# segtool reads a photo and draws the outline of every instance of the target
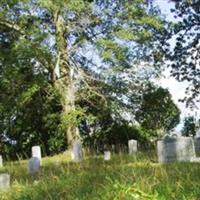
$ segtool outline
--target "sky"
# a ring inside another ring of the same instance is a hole
[[[168,88],[172,96],[172,98],[176,104],[179,108],[181,112],[181,122],[176,128],[177,131],[180,131],[183,125],[183,118],[189,115],[200,117],[197,114],[198,109],[194,110],[189,109],[191,108],[186,108],[185,103],[182,103],[178,101],[179,99],[184,98],[185,94],[185,90],[188,85],[188,83],[186,82],[178,82],[175,78],[170,76],[170,69],[166,69],[163,73],[163,75],[158,82],[162,87],[167,88]],[[171,12],[170,13],[170,9],[174,7],[174,3],[173,3],[168,0],[156,0],[155,2],[160,8],[161,9],[161,13],[165,15],[166,19],[170,21],[175,21],[175,20]]]

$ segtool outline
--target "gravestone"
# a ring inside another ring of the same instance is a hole
[[[174,162],[179,161],[183,161],[185,162],[189,161],[189,162],[195,158],[196,158],[193,139],[190,137],[174,137],[166,136],[163,140],[159,140],[157,143],[157,147],[158,161],[162,163]]]
[[[129,154],[133,154],[137,152],[137,141],[132,139],[133,140],[129,140],[128,142]]]
[[[109,151],[104,151],[104,160],[107,161],[111,159],[111,152]]]
[[[195,151],[198,155],[200,152],[200,137],[194,137],[194,141]]]
[[[32,157],[35,157],[39,159],[40,161],[40,163],[42,158],[41,154],[41,150],[40,146],[33,146],[32,149]]]
[[[10,175],[5,173],[1,173],[3,174],[0,174],[0,191],[4,191],[9,189],[10,187]]]
[[[73,144],[73,146],[71,154],[72,160],[77,161],[77,162],[82,160],[83,157],[82,146],[81,142],[77,142]]]
[[[3,159],[1,154],[0,156],[0,168],[4,167],[3,166]]]
[[[111,146],[112,152],[115,152],[115,145],[113,143]]]
[[[39,171],[40,167],[40,162],[39,158],[35,157],[33,157],[29,160],[28,165],[28,169],[29,173],[34,173]]]

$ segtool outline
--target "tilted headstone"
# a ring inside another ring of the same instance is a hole
[[[39,171],[41,163],[40,162],[39,158],[35,157],[33,157],[29,160],[28,165],[28,169],[29,173],[34,173]]]
[[[37,157],[41,162],[42,157],[41,154],[41,150],[40,146],[33,146],[32,149],[32,157]]]
[[[81,142],[77,142],[73,144],[73,146],[71,154],[72,160],[77,161],[81,161],[83,157],[82,146]]]
[[[137,152],[137,141],[132,139],[133,140],[129,140],[128,143],[129,154],[133,154]]]
[[[0,168],[4,167],[3,166],[3,159],[1,154],[0,156]]]
[[[109,151],[104,151],[104,160],[107,161],[111,159],[111,152]]]
[[[0,174],[0,191],[4,191],[9,189],[10,187],[10,175],[5,173],[1,173],[3,174]]]
[[[193,139],[190,137],[170,137],[168,136],[164,138],[164,139],[157,142],[157,147],[158,161],[162,163],[165,163],[179,161],[185,161],[185,162],[193,160],[196,156],[195,152]]]
[[[195,137],[194,140],[195,151],[198,155],[200,152],[200,137]]]

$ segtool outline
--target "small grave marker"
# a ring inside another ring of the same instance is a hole
[[[72,160],[77,161],[77,162],[82,160],[83,156],[82,147],[81,142],[78,142],[74,143],[71,154]]]
[[[29,173],[34,173],[39,171],[40,167],[40,161],[37,157],[33,157],[29,160],[28,165],[28,169]]]
[[[111,159],[111,152],[109,151],[104,151],[104,160],[107,161]]]
[[[129,154],[133,154],[137,152],[137,141],[132,139],[133,140],[129,140],[128,142]]]
[[[10,187],[10,175],[5,173],[1,173],[0,176],[0,191],[5,191],[9,189]]]

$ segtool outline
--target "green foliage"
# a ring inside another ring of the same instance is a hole
[[[172,13],[177,20],[178,18],[177,22],[171,22],[172,26],[165,32],[168,38],[167,46],[165,46],[165,50],[167,49],[166,53],[166,57],[171,61],[170,65],[172,68],[172,75],[179,81],[185,81],[189,82],[188,86],[186,90],[186,97],[181,100],[184,101],[189,105],[189,103],[193,104],[195,99],[198,99],[199,94],[199,68],[198,66],[200,61],[199,48],[199,36],[200,22],[199,18],[200,12],[199,5],[199,1],[193,0],[184,0],[182,1],[175,1],[175,9],[172,9]],[[176,38],[174,48],[170,44],[170,38]]]
[[[141,125],[143,127],[146,129],[153,130],[158,132],[160,130],[168,131],[172,129],[179,123],[180,119],[180,112],[178,108],[174,103],[168,90],[160,87],[158,88],[150,86],[150,87],[144,95],[143,94],[141,106],[136,113],[136,117],[135,118]]]
[[[196,125],[195,118],[192,116],[188,116],[190,117],[185,117],[183,127],[181,132],[183,136],[195,136],[196,134]]]
[[[107,132],[111,120],[112,127],[123,120],[119,112],[124,112],[133,107],[130,99],[134,97],[130,93],[138,94],[138,88],[149,80],[138,75],[135,64],[142,61],[151,63],[154,59],[154,53],[158,51],[157,38],[163,26],[163,22],[153,14],[148,12],[144,1],[106,1],[93,1],[75,0],[62,0],[16,1],[3,0],[0,6],[0,110],[0,136],[3,149],[9,150],[11,158],[16,158],[16,153],[26,155],[30,154],[30,147],[36,144],[41,145],[43,150],[47,154],[52,154],[63,150],[67,140],[66,135],[71,126],[80,127],[81,132],[85,132],[81,128],[82,123],[90,123],[103,131]],[[125,133],[125,125],[128,131],[127,121],[122,126],[123,133]],[[102,61],[98,63],[93,59],[98,57]],[[88,52],[94,52],[95,56],[88,56]],[[73,95],[67,102],[68,94]],[[123,99],[127,99],[126,104]]]
[[[20,98],[22,99],[20,100],[19,101],[19,106],[25,106],[25,104],[30,103],[31,100],[33,95],[37,92],[38,92],[40,88],[39,87],[38,85],[32,85],[30,89],[29,87],[28,90],[22,93]]]
[[[60,1],[46,0],[39,0],[38,3],[41,6],[48,9],[52,14],[61,10],[67,9],[71,11],[77,12],[79,13],[87,10],[86,4],[87,2],[83,0],[64,0]]]

